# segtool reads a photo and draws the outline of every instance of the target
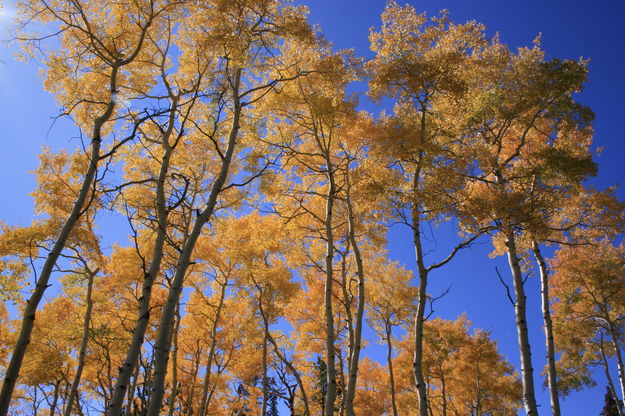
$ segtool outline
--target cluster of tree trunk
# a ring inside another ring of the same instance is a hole
[[[546,58],[539,46],[512,51],[475,22],[456,24],[444,13],[432,18],[390,1],[370,37],[374,58],[365,63],[350,51],[335,51],[307,20],[306,9],[281,0],[104,2],[20,0],[24,49],[45,51],[45,85],[88,139],[80,150],[43,153],[34,196],[38,218],[28,227],[3,227],[0,237],[0,275],[11,274],[5,298],[18,304],[22,318],[11,320],[4,304],[0,305],[0,367],[4,380],[0,394],[0,416],[19,413],[137,415],[275,415],[284,407],[293,415],[516,415],[521,406],[528,416],[538,416],[528,325],[543,325],[551,415],[560,416],[559,396],[592,383],[593,367],[603,366],[609,384],[603,415],[623,415],[625,372],[621,353],[625,315],[625,246],[616,244],[625,224],[624,207],[611,190],[586,189],[582,181],[598,169],[592,159],[592,112],[574,100],[587,76],[586,62]],[[520,375],[497,350],[496,342],[462,316],[455,321],[430,319],[433,301],[428,283],[466,248],[488,238],[508,260],[511,285],[505,284],[518,333]],[[414,272],[394,263],[386,249],[388,227],[402,223],[411,234],[415,253]],[[104,211],[127,218],[130,244],[103,250],[97,225]],[[392,99],[393,110],[375,117],[358,111],[356,99],[347,92],[352,81],[368,80],[370,100]],[[543,323],[528,320],[526,287],[527,272],[534,269],[540,277]],[[385,363],[362,358],[369,327],[386,349]],[[441,235],[449,242],[436,250],[425,230],[443,222],[454,223],[458,236]],[[36,37],[25,32],[33,23],[52,32]],[[49,286],[61,286],[57,296],[42,302]],[[558,245],[552,260],[543,258],[545,245]],[[613,360],[618,368],[616,384],[610,374]],[[25,286],[31,293],[25,302],[19,295]]]

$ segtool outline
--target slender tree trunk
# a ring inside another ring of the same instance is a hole
[[[50,411],[49,415],[52,416],[56,413],[56,410],[60,393],[60,387],[62,380],[58,380],[55,384],[55,385],[52,404],[50,406]]]
[[[268,394],[268,380],[267,376],[268,372],[268,364],[267,360],[268,356],[268,345],[267,345],[269,333],[269,321],[264,313],[262,301],[263,301],[263,296],[262,287],[252,278],[258,290],[258,302],[259,312],[262,321],[261,324],[263,328],[262,362],[262,393],[261,416],[266,416],[267,412]]]
[[[418,395],[419,409],[419,415],[428,415],[428,410],[427,385],[423,373],[423,329],[425,309],[427,300],[427,290],[428,270],[425,265],[423,248],[420,233],[420,220],[419,201],[413,201],[411,208],[411,216],[413,235],[413,242],[415,249],[416,262],[419,276],[419,283],[417,305],[417,309],[414,322],[414,343],[415,347],[413,361],[413,373]],[[412,197],[415,199],[419,189],[424,151],[422,147],[418,151],[417,162],[415,168],[412,187]],[[428,99],[426,98],[421,107],[419,144],[422,146],[426,141],[426,123]]]
[[[215,317],[211,330],[211,341],[202,389],[202,396],[198,414],[198,416],[205,416],[207,413],[209,402],[209,393],[210,381],[212,370],[212,366],[217,343],[217,331],[224,302],[228,283],[227,277],[221,287],[219,302],[216,310]]]
[[[605,354],[604,348],[604,344],[603,331],[600,334],[600,351],[603,365],[607,381],[608,381],[609,388],[614,399],[618,404],[617,409],[619,416],[623,416],[623,409],[620,405],[621,400],[618,397],[613,380],[611,376],[607,358]]]
[[[447,398],[446,383],[445,378],[443,374],[442,368],[440,368],[441,376],[441,387],[442,407],[442,412],[441,416],[447,416]]]
[[[265,327],[265,334],[263,338],[262,353],[262,364],[263,368],[262,381],[262,395],[261,416],[266,416],[267,411],[268,395],[268,383],[267,374],[268,370],[267,355],[268,352],[267,339],[268,328]]]
[[[69,215],[64,224],[43,266],[33,292],[25,307],[20,330],[9,364],[6,369],[3,385],[0,394],[0,416],[7,416],[11,399],[20,371],[21,367],[30,339],[34,324],[36,311],[45,291],[49,285],[49,280],[58,259],[75,225],[86,210],[84,205],[92,191],[92,186],[97,171],[100,158],[101,140],[101,134],[102,128],[112,115],[115,107],[115,96],[117,89],[117,82],[118,66],[113,66],[110,75],[109,101],[105,110],[94,122],[91,145],[91,150],[89,164],[76,200]]]
[[[327,389],[326,393],[324,415],[327,416],[333,416],[336,396],[336,373],[334,335],[334,320],[332,303],[333,289],[333,273],[334,251],[333,231],[332,224],[335,193],[335,188],[333,167],[328,153],[326,156],[326,167],[328,170],[328,188],[326,196],[325,225],[326,251],[325,265],[326,267],[326,277],[324,293],[324,302],[326,326],[326,339]]]
[[[395,384],[394,373],[392,359],[392,350],[393,352],[392,343],[392,335],[391,326],[389,320],[385,324],[386,337],[387,345],[387,360],[389,371],[389,379],[391,400],[393,416],[398,416],[398,412],[396,403]]]
[[[619,406],[623,405],[625,408],[625,370],[621,350],[617,338],[617,334],[611,321],[607,321],[611,339],[612,344],[615,351],[615,354],[617,361],[618,376],[621,393],[622,400]]]
[[[349,178],[349,167],[347,167],[346,180],[346,201],[348,210],[348,230],[349,238],[354,254],[356,260],[358,281],[358,293],[357,308],[355,320],[355,327],[353,337],[353,349],[350,349],[350,354],[348,362],[349,367],[348,382],[346,392],[346,411],[348,416],[355,416],[353,405],[355,395],[358,373],[359,359],[361,348],[362,333],[365,299],[365,280],[363,263],[361,253],[355,235],[355,221],[351,197],[351,186]]]
[[[510,225],[506,225],[505,232],[507,252],[510,268],[513,276],[513,280],[515,295],[515,313],[522,372],[523,400],[524,406],[527,416],[538,416],[535,394],[531,356],[531,351],[528,334],[526,312],[526,298],[523,277],[517,254],[516,243],[514,233]]]
[[[416,315],[414,322],[414,348],[413,371],[414,378],[417,389],[420,415],[428,415],[427,385],[423,373],[423,330],[425,310],[427,299],[427,286],[428,272],[424,264],[423,255],[423,250],[420,237],[420,222],[419,215],[415,207],[412,214],[413,239],[415,247],[417,264],[419,276],[419,283]]]
[[[80,349],[79,350],[77,368],[65,406],[64,416],[70,416],[72,412],[74,401],[76,398],[85,362],[87,346],[88,346],[91,318],[93,305],[92,294],[94,278],[98,271],[92,271],[88,270],[88,283],[86,297],[86,309],[83,324],[83,332]]]
[[[128,389],[127,400],[126,411],[125,415],[131,415],[132,408],[134,395],[137,387],[138,381],[139,372],[139,368],[137,365],[134,372],[134,376],[130,389]]]
[[[226,288],[228,284],[228,279],[226,279],[221,287],[220,297],[211,331],[211,343],[209,351],[202,391],[202,397],[199,409],[198,416],[205,416],[207,412],[209,403],[208,396],[209,398],[209,392],[210,380],[212,372],[212,366],[217,343],[217,331],[226,293]]]
[[[284,363],[291,372],[295,378],[298,385],[302,393],[302,401],[304,405],[304,416],[310,416],[309,404],[305,389],[299,372],[280,350],[280,349],[272,335],[268,332],[266,332],[266,336],[269,342],[272,344],[274,352],[279,359]],[[264,322],[267,322],[267,318],[264,313],[263,309],[261,307],[261,315]]]
[[[176,319],[174,331],[172,333],[173,340],[172,363],[172,384],[170,397],[169,404],[169,416],[173,416],[174,412],[177,394],[178,382],[178,334],[180,326],[181,317],[180,312],[180,303],[178,303],[176,310],[175,319]]]
[[[192,230],[184,245],[177,262],[175,274],[168,293],[168,297],[163,312],[156,344],[154,348],[155,362],[152,386],[152,394],[148,407],[147,416],[158,416],[161,411],[161,407],[164,394],[164,384],[169,356],[170,344],[170,333],[172,329],[173,315],[183,287],[183,282],[190,264],[193,250],[203,227],[212,216],[217,203],[218,197],[227,179],[239,131],[239,122],[242,108],[239,99],[239,88],[241,73],[240,69],[236,72],[232,85],[234,107],[233,118],[228,140],[227,149],[223,159],[221,169],[212,186],[205,209],[197,217]]]
[[[548,366],[547,370],[552,416],[560,416],[560,412],[559,395],[557,381],[557,374],[555,360],[555,346],[553,332],[551,315],[548,276],[548,272],[547,267],[537,242],[533,240],[532,245],[533,252],[539,267],[541,279],[541,288],[542,308],[545,336],[546,340],[547,360]]]
[[[341,262],[341,288],[343,296],[343,303],[345,311],[345,320],[348,332],[348,371],[349,371],[351,352],[354,348],[354,332],[355,334],[353,316],[351,308],[351,304],[353,297],[348,289],[347,266],[347,259],[351,242],[348,237],[348,239],[344,253],[341,253],[342,257]],[[343,370],[343,363],[341,351],[338,350],[337,355],[339,358],[338,367],[340,371],[338,377],[340,381],[337,385],[340,385],[343,393],[345,393],[346,389],[345,380]],[[347,394],[345,394],[341,394],[341,402],[339,410],[339,415],[341,416],[345,415]]]
[[[345,416],[345,389],[346,385],[345,380],[345,371],[344,373],[345,364],[343,356],[343,352],[341,348],[337,348],[336,351],[337,367],[338,371],[337,378],[337,396],[340,396],[340,405],[338,411],[338,416]]]
[[[165,184],[168,175],[171,158],[174,148],[170,145],[169,140],[174,128],[178,99],[174,98],[169,115],[169,123],[167,129],[162,138],[162,145],[164,153],[157,181],[156,194],[157,229],[151,263],[148,271],[144,273],[141,296],[139,300],[137,320],[133,332],[131,342],[122,365],[119,369],[119,373],[113,391],[112,398],[107,411],[107,416],[120,416],[127,389],[132,375],[136,366],[147,329],[149,324],[151,295],[154,282],[159,273],[163,256],[163,251],[167,233],[168,214],[166,205]]]
[[[147,406],[150,400],[151,394],[149,388],[151,384],[153,368],[153,358],[148,363],[142,364],[144,376],[141,389],[139,390],[141,391],[139,396],[140,400],[140,409],[137,415],[145,416],[147,410]]]

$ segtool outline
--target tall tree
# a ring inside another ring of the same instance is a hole
[[[220,196],[224,190],[233,187],[227,183],[232,162],[239,144],[243,110],[262,98],[273,88],[284,81],[280,73],[282,61],[275,53],[280,40],[290,36],[305,38],[310,35],[301,9],[284,7],[281,2],[270,0],[249,1],[225,5],[221,2],[196,4],[186,23],[188,36],[197,39],[196,44],[213,45],[210,58],[216,60],[215,71],[222,93],[220,106],[228,108],[228,112],[215,120],[221,126],[228,120],[231,126],[221,128],[210,137],[214,142],[219,163],[204,205],[198,208],[198,214],[180,251],[161,320],[154,355],[154,369],[151,395],[147,415],[154,416],[160,413],[164,390],[164,384],[168,361],[174,312],[182,291],[187,271],[192,261],[193,250],[204,226],[212,217],[217,208]],[[292,78],[301,75],[296,73]]]
[[[0,397],[0,415],[6,415],[34,324],[36,310],[49,283],[50,277],[70,235],[93,199],[93,191],[97,172],[102,160],[109,158],[120,145],[132,137],[119,141],[112,137],[110,149],[103,154],[103,143],[110,131],[108,123],[115,115],[121,97],[130,98],[145,91],[145,79],[141,79],[142,71],[146,68],[135,65],[136,61],[149,60],[145,50],[145,40],[149,33],[159,27],[159,14],[165,14],[171,3],[150,2],[147,6],[136,2],[108,3],[103,7],[76,1],[53,3],[34,1],[20,2],[22,28],[37,23],[50,23],[54,26],[52,36],[58,39],[62,48],[51,53],[47,59],[46,88],[53,93],[61,104],[77,121],[81,130],[87,131],[90,139],[89,155],[84,155],[87,162],[80,173],[81,180],[74,198],[73,205],[58,228],[58,234],[39,273],[34,290],[24,309],[22,323],[12,356],[6,372]],[[26,49],[33,51],[32,46],[39,46],[48,37],[34,38],[24,35]]]
[[[569,359],[567,350],[579,342],[588,344],[589,348],[581,353],[588,353],[586,357],[582,356],[578,362],[583,365],[576,371],[587,372],[584,368],[595,360],[590,360],[591,354],[603,356],[601,360],[606,364],[605,356],[613,355],[616,359],[621,397],[625,392],[625,375],[622,354],[622,323],[625,318],[622,291],[625,286],[623,270],[625,266],[625,249],[624,245],[616,246],[606,240],[601,240],[592,245],[565,247],[559,249],[553,263],[554,272],[552,281],[554,297],[560,301],[555,304],[556,338],[562,339],[560,348],[566,353],[562,356]],[[571,331],[574,324],[579,329]]]
[[[379,32],[372,31],[370,36],[371,46],[376,56],[368,65],[371,75],[369,94],[376,100],[388,95],[395,100],[394,115],[383,120],[384,129],[388,131],[378,144],[388,156],[390,166],[399,171],[405,182],[392,192],[397,195],[397,217],[412,229],[419,283],[416,312],[414,319],[414,380],[417,387],[421,414],[428,414],[427,384],[423,374],[423,329],[426,306],[428,301],[427,284],[430,272],[446,264],[462,249],[475,240],[485,229],[477,230],[451,250],[444,260],[427,265],[422,228],[426,223],[442,221],[449,217],[459,201],[457,194],[463,183],[464,158],[459,154],[459,138],[463,135],[454,128],[464,123],[450,111],[465,92],[466,76],[474,62],[472,51],[481,48],[484,42],[483,27],[475,22],[459,25],[452,23],[444,11],[440,16],[429,19],[409,5],[401,7],[391,0],[382,15],[382,26]]]
[[[588,151],[591,137],[589,126],[593,114],[574,100],[573,94],[581,89],[586,76],[586,63],[555,59],[547,62],[540,47],[522,48],[515,53],[495,39],[480,55],[484,63],[475,75],[462,108],[472,114],[476,123],[469,133],[472,138],[468,143],[473,154],[472,159],[470,195],[466,201],[467,211],[479,224],[491,224],[500,231],[495,236],[496,253],[507,255],[513,281],[515,315],[522,368],[525,410],[528,415],[538,415],[537,409],[528,329],[522,258],[523,253],[531,248],[525,242],[527,231],[541,223],[549,222],[554,214],[553,201],[564,190],[580,181],[595,168]]]
[[[319,273],[324,275],[323,305],[325,328],[326,381],[325,416],[331,416],[334,412],[337,390],[336,335],[338,331],[336,323],[334,300],[337,290],[335,283],[335,264],[338,253],[339,235],[350,234],[345,226],[337,232],[338,224],[342,220],[338,217],[341,191],[345,188],[343,170],[346,158],[340,145],[348,122],[353,120],[355,103],[348,98],[345,90],[348,83],[355,79],[352,56],[348,53],[332,53],[329,45],[320,40],[318,44],[308,47],[296,67],[311,72],[304,78],[300,78],[284,88],[267,106],[279,122],[273,125],[273,134],[279,138],[295,136],[300,140],[293,142],[288,141],[282,145],[285,151],[283,171],[275,177],[270,189],[269,198],[279,215],[288,220],[302,235],[309,247],[303,246],[299,259],[292,256],[291,262],[300,261],[297,267],[310,263],[312,269],[304,272],[311,277]],[[292,44],[292,48],[302,49],[302,45]],[[358,360],[354,355],[354,367]]]
[[[414,314],[414,300],[416,296],[416,289],[410,283],[413,277],[412,273],[400,267],[395,263],[388,263],[385,257],[376,258],[377,262],[368,267],[376,271],[371,277],[368,287],[367,318],[373,328],[382,342],[386,343],[387,351],[386,355],[389,377],[389,387],[392,411],[394,416],[399,414],[396,397],[395,375],[393,364],[393,343],[394,339],[393,328],[407,326],[410,319]]]
[[[134,372],[150,319],[150,312],[153,286],[160,273],[167,241],[171,245],[174,233],[171,229],[176,227],[171,222],[172,211],[177,211],[185,198],[190,184],[172,166],[175,162],[175,152],[185,135],[185,127],[191,123],[190,116],[197,101],[199,84],[208,69],[207,65],[200,65],[192,82],[185,84],[166,74],[172,33],[167,33],[164,42],[149,39],[158,53],[153,65],[160,75],[159,80],[164,90],[161,100],[165,102],[164,108],[159,110],[163,117],[152,116],[140,130],[140,140],[126,152],[126,183],[113,189],[121,193],[116,199],[116,203],[128,214],[130,222],[135,222],[132,229],[155,234],[151,256],[146,259],[146,254],[142,254],[143,283],[139,300],[137,318],[124,362],[120,367],[108,413],[109,416],[121,414],[124,399],[126,395],[131,377]],[[139,239],[135,238],[135,244],[140,253]]]

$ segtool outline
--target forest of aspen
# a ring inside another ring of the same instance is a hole
[[[16,23],[10,42],[19,59],[40,64],[43,86],[80,137],[59,147],[43,147],[33,176],[36,188],[5,191],[3,204],[11,204],[11,193],[31,194],[35,214],[28,225],[0,223],[0,415],[77,416],[384,416],[577,416],[560,410],[567,397],[595,387],[593,416],[625,415],[625,203],[619,200],[617,183],[599,188],[588,183],[598,172],[592,110],[577,99],[588,78],[588,60],[548,57],[539,37],[527,46],[512,48],[478,21],[455,22],[446,10],[434,15],[389,0],[369,34],[370,59],[337,47],[309,17],[308,7],[285,0],[16,0]],[[502,298],[515,356],[505,356],[490,329],[474,326],[467,312],[448,320],[436,314],[454,287],[441,291],[431,283],[447,273],[449,282],[468,278],[458,271],[499,257],[506,261],[484,268],[499,290],[465,292],[463,303],[481,305]],[[409,263],[393,259],[392,243],[411,254]]]

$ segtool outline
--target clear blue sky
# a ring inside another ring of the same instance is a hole
[[[514,2],[487,0],[432,0],[412,3],[418,10],[433,14],[444,8],[449,10],[451,18],[458,22],[476,20],[486,25],[490,34],[499,32],[502,40],[513,47],[530,45],[538,33],[542,33],[542,45],[549,57],[590,58],[590,75],[585,91],[577,98],[596,112],[595,145],[606,149],[596,160],[600,165],[599,176],[591,182],[601,188],[625,181],[625,84],[622,79],[625,68],[625,2],[621,0],[569,1],[554,0]],[[37,157],[42,145],[58,148],[79,146],[77,133],[67,121],[52,122],[58,111],[50,95],[43,91],[38,65],[15,62],[9,50],[3,45],[0,49],[0,144],[0,187],[4,194],[0,208],[0,220],[13,225],[29,223],[33,215],[30,191],[35,187],[31,171],[37,167]],[[433,275],[430,293],[435,295],[451,285],[451,292],[436,304],[436,315],[451,319],[466,311],[475,326],[492,331],[493,337],[499,340],[500,349],[518,369],[519,364],[513,311],[495,274],[495,265],[507,276],[507,266],[503,258],[487,259],[490,243],[464,252],[448,267]],[[311,9],[310,21],[321,25],[322,33],[339,48],[355,48],[358,55],[370,58],[368,35],[370,27],[379,25],[379,16],[386,3],[382,0],[327,0],[303,1]],[[544,364],[544,346],[539,309],[539,291],[537,278],[530,278],[527,283],[529,319],[540,414],[549,414],[548,396],[541,386],[543,380],[540,374]],[[563,401],[563,415],[598,415],[603,404],[605,380],[601,372],[597,372],[598,387],[571,395]],[[410,236],[399,227],[389,233],[391,256],[409,267],[414,265]],[[11,11],[0,11],[0,37],[4,39]],[[432,253],[432,260],[444,255],[446,230],[442,230],[438,241],[441,251]],[[377,350],[372,347],[368,353],[377,356]],[[618,195],[625,200],[625,192],[622,188]],[[370,112],[378,111],[363,103]]]

